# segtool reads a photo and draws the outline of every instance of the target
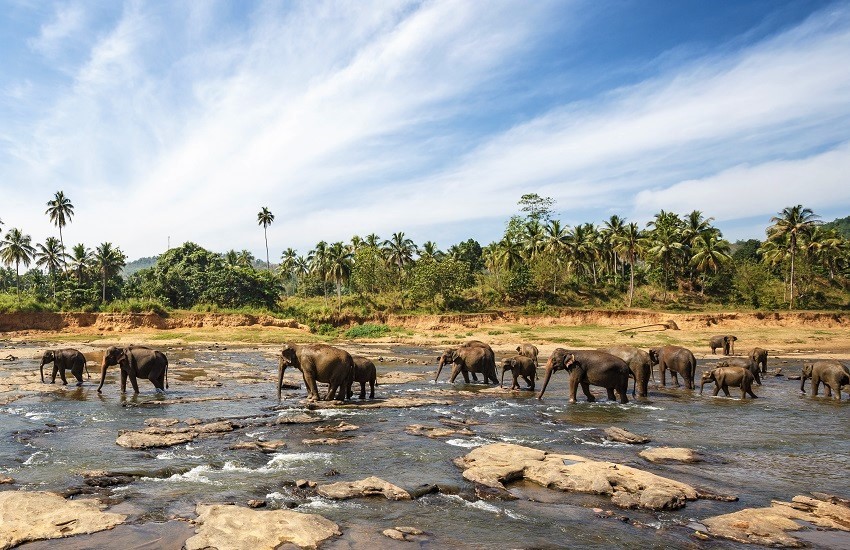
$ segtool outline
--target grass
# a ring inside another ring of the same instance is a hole
[[[384,324],[360,324],[349,329],[342,335],[347,339],[370,338],[379,338],[387,335],[391,333],[392,329],[388,326]]]

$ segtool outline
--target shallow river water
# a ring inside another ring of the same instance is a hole
[[[64,491],[82,485],[81,470],[102,470],[144,473],[136,482],[101,491],[114,511],[130,515],[128,524],[104,533],[26,544],[24,548],[180,548],[194,528],[173,518],[194,518],[197,503],[266,500],[269,508],[289,507],[322,515],[339,524],[344,535],[325,544],[322,548],[411,547],[414,543],[397,543],[380,535],[381,529],[408,524],[427,532],[426,548],[743,548],[732,541],[696,539],[689,525],[708,517],[816,491],[850,497],[850,403],[799,395],[799,382],[769,375],[755,391],[760,399],[739,401],[736,388],[729,399],[679,389],[650,387],[650,396],[624,405],[604,401],[604,391],[594,390],[600,402],[567,404],[567,374],[556,373],[542,402],[528,392],[516,394],[445,394],[453,404],[402,409],[310,410],[303,404],[304,389],[286,391],[279,407],[274,391],[276,360],[273,349],[200,349],[165,350],[170,360],[168,401],[205,395],[240,399],[164,404],[148,381],[140,381],[140,396],[121,398],[116,368],[108,378],[102,395],[96,394],[96,371],[83,387],[27,396],[0,407],[0,474],[17,480],[12,489]],[[739,495],[739,502],[695,501],[678,511],[657,513],[618,509],[605,497],[561,493],[523,482],[508,486],[519,500],[480,500],[452,461],[479,444],[506,442],[631,465],[720,493]],[[119,430],[142,429],[146,418],[256,418],[257,422],[233,432],[165,449],[137,451],[115,445]],[[442,484],[458,494],[431,494],[412,501],[393,502],[378,498],[332,501],[295,488],[293,482],[302,478],[324,483],[359,479],[374,475],[409,490],[423,484]],[[430,374],[412,383],[378,385],[377,397],[426,395],[435,389],[479,391],[485,385],[448,384],[446,371],[434,386],[435,349],[384,346],[380,351],[392,359],[377,364],[379,370]],[[649,446],[691,447],[706,455],[706,462],[693,465],[653,465],[637,456],[640,447],[604,441],[600,429],[613,425],[653,438]],[[440,427],[440,418],[477,420],[473,435],[434,439],[406,434],[405,427],[413,423]],[[350,438],[341,446],[305,445],[301,440],[320,437],[313,428],[344,421],[361,428],[334,436]],[[274,453],[229,449],[238,441],[283,439],[287,446]],[[39,363],[32,358],[40,345],[6,368],[0,376],[36,371]],[[267,425],[277,417],[298,412],[319,416],[323,423]],[[850,547],[850,537],[815,538],[815,547]],[[771,358],[770,369],[780,365],[786,374],[798,373],[802,359],[783,361]],[[611,518],[594,511],[594,507],[615,512]],[[353,351],[377,357],[367,346]]]

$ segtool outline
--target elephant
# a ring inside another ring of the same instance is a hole
[[[352,356],[344,350],[325,344],[296,344],[286,343],[282,349],[279,361],[277,396],[280,401],[284,372],[290,366],[294,367],[301,371],[307,390],[309,400],[321,400],[316,382],[329,383],[329,389],[324,400],[346,400],[354,379],[355,366]]]
[[[823,382],[826,389],[826,397],[832,397],[832,392],[836,391],[836,399],[841,400],[841,386],[850,385],[850,369],[846,366],[839,362],[834,360],[827,360],[803,365],[800,391],[805,394],[805,381],[811,377],[813,388],[812,395],[817,396],[820,383]]]
[[[511,370],[513,377],[513,383],[510,389],[520,389],[517,379],[521,376],[529,386],[528,389],[533,391],[535,387],[535,382],[537,367],[535,360],[531,357],[520,355],[516,355],[505,359],[502,361],[502,374],[500,387],[503,387],[505,372]]]
[[[691,390],[695,389],[696,360],[692,352],[685,348],[677,346],[664,346],[659,347],[650,348],[649,352],[650,360],[652,365],[658,364],[660,369],[661,385],[666,387],[666,372],[669,368],[674,384],[679,387],[678,374],[681,374],[684,380],[686,388]]]
[[[741,400],[745,399],[748,393],[752,398],[758,398],[752,391],[752,383],[754,379],[752,372],[746,368],[734,366],[728,366],[724,367],[718,367],[703,373],[701,380],[700,394],[702,394],[704,385],[708,382],[715,381],[715,389],[713,395],[717,396],[721,388],[727,397],[730,395],[727,387],[740,387],[742,393]]]
[[[126,393],[126,385],[128,376],[135,394],[139,393],[137,378],[147,378],[154,384],[157,393],[161,393],[168,388],[167,374],[168,368],[168,359],[162,352],[141,346],[131,346],[124,348],[111,346],[105,352],[101,368],[101,380],[97,390],[100,393],[104,383],[108,366],[119,365],[121,373],[121,394]]]
[[[82,374],[84,370],[90,379],[86,364],[87,362],[84,355],[76,349],[66,348],[68,349],[48,350],[43,353],[40,366],[41,382],[45,383],[43,369],[44,365],[48,363],[53,363],[51,380],[50,384],[54,384],[58,372],[63,385],[67,385],[65,370],[69,369],[77,381],[76,386],[83,386],[83,381]]]
[[[627,393],[629,374],[629,367],[625,361],[606,352],[581,350],[574,351],[557,348],[550,357],[546,365],[546,370],[543,387],[537,397],[541,399],[554,372],[563,369],[570,373],[569,386],[569,402],[575,404],[577,389],[580,384],[588,402],[596,401],[589,388],[591,384],[606,388],[609,402],[615,400],[615,389],[618,395],[620,403],[628,403]]]
[[[734,343],[737,339],[737,337],[732,335],[717,335],[719,336],[714,336],[710,339],[709,344],[713,355],[716,354],[716,348],[723,348],[723,355],[734,355]]]
[[[649,380],[652,376],[652,367],[648,353],[640,349],[630,346],[619,345],[605,348],[601,348],[597,351],[605,352],[620,358],[628,364],[631,374],[635,381],[632,396],[635,396],[636,392],[641,397],[646,397],[648,393],[648,384]]]
[[[351,388],[354,382],[360,383],[360,392],[359,399],[365,399],[366,385],[368,383],[370,387],[370,392],[369,399],[374,399],[374,390],[376,383],[376,368],[374,363],[369,359],[365,357],[356,355],[351,355],[354,362],[354,373],[352,383],[349,387],[348,392],[348,398],[351,398],[353,394]]]
[[[767,373],[767,363],[768,351],[762,348],[756,347],[751,351],[750,355],[750,359],[755,363],[761,366],[761,373]]]
[[[439,363],[435,379],[435,384],[444,365],[453,364],[450,383],[454,383],[458,374],[463,374],[465,382],[469,384],[469,373],[473,375],[473,380],[477,381],[476,373],[483,374],[485,383],[500,384],[496,374],[495,355],[490,346],[479,341],[470,341],[456,348],[447,349],[438,359]]]
[[[759,367],[752,359],[743,357],[732,357],[732,358],[721,360],[716,363],[715,367],[738,367],[745,368],[752,373],[755,381],[759,386],[762,385],[759,372]]]
[[[533,359],[537,368],[539,368],[538,356],[539,354],[538,348],[532,344],[524,343],[517,346],[516,350],[518,355],[526,357]]]

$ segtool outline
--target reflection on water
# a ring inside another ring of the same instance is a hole
[[[736,547],[734,543],[691,539],[688,522],[813,491],[850,495],[850,404],[798,395],[799,382],[771,377],[753,389],[761,399],[742,401],[674,389],[651,389],[649,397],[624,405],[606,402],[598,389],[599,403],[566,403],[566,375],[557,373],[541,402],[529,391],[506,396],[487,393],[483,384],[435,384],[428,378],[406,384],[382,384],[376,389],[380,397],[427,395],[434,390],[464,390],[464,394],[439,394],[455,404],[407,409],[308,410],[301,400],[303,390],[284,391],[283,411],[275,412],[274,385],[276,363],[271,353],[254,350],[180,352],[170,368],[170,392],[157,397],[148,381],[140,381],[141,395],[120,396],[117,372],[110,372],[102,396],[95,393],[96,384],[27,397],[0,408],[0,474],[13,477],[23,489],[62,491],[82,484],[79,471],[98,470],[131,472],[140,477],[133,484],[105,490],[130,517],[132,525],[90,540],[133,543],[144,533],[169,533],[187,537],[191,532],[168,521],[172,516],[193,517],[196,503],[266,499],[270,508],[288,506],[319,513],[342,525],[344,536],[326,547],[347,547],[357,538],[393,525],[414,525],[430,534],[426,546],[476,548]],[[614,509],[605,497],[563,494],[523,482],[512,488],[521,498],[515,501],[479,501],[452,460],[478,446],[501,441],[633,465],[693,484],[742,497],[738,504],[699,500],[676,512],[616,511],[629,517],[630,522],[598,518],[592,508]],[[146,418],[255,418],[232,434],[203,438],[173,448],[144,451],[124,449],[114,443],[120,429],[141,429]],[[409,490],[427,483],[459,488],[456,495],[432,494],[410,502],[390,502],[380,499],[335,502],[294,488],[294,481],[303,478],[323,483],[360,479],[374,474]],[[636,455],[640,448],[606,441],[600,429],[612,425],[652,437],[654,445],[693,447],[711,459],[699,465],[649,465]],[[405,434],[407,424],[440,425],[440,417],[481,421],[470,428],[476,435],[431,439]],[[399,360],[377,363],[379,370],[421,373],[429,368],[421,363],[438,355],[435,349],[394,347],[386,357],[417,359],[414,365]],[[301,440],[327,437],[313,428],[343,420],[358,426],[339,446],[309,446]],[[284,439],[286,446],[271,454],[230,449],[237,441]],[[252,398],[163,405],[161,401],[202,396],[234,397],[237,393]],[[319,424],[274,424],[278,416],[309,414],[322,420]],[[78,542],[52,541],[61,548],[85,547]],[[23,360],[21,370],[38,368]],[[800,365],[783,366],[789,374]],[[221,387],[197,383],[219,381]]]

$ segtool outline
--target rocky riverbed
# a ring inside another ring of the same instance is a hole
[[[429,347],[345,346],[351,351],[374,358],[379,372],[378,400],[343,403],[306,403],[299,373],[288,371],[282,402],[275,399],[275,347],[162,347],[170,359],[169,392],[157,397],[150,382],[140,381],[141,395],[120,397],[114,367],[100,395],[93,379],[80,388],[39,383],[37,356],[49,343],[32,342],[3,348],[14,358],[0,364],[0,549],[23,543],[28,549],[155,546],[159,548],[395,547],[466,548],[652,547],[733,548],[749,544],[850,548],[850,469],[849,404],[799,395],[799,382],[784,377],[799,373],[801,358],[771,358],[771,369],[782,367],[782,376],[769,376],[754,390],[761,399],[742,401],[650,385],[650,396],[624,405],[604,402],[604,391],[596,389],[599,403],[566,403],[566,375],[558,372],[541,402],[530,393],[470,384],[433,383],[437,350]],[[98,349],[87,349],[91,372],[97,371]]]

